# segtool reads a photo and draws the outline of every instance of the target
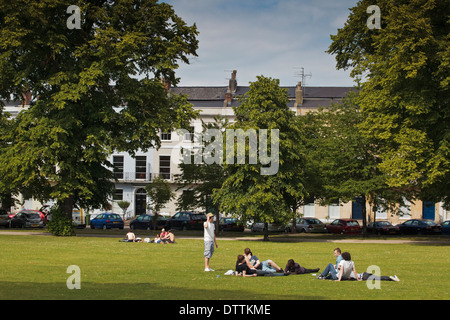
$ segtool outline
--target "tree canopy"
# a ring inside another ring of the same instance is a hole
[[[450,9],[450,2],[443,0],[402,0],[393,2],[388,0],[369,1],[362,0],[352,9],[344,27],[331,37],[332,41],[328,51],[336,56],[337,69],[351,69],[352,76],[362,84],[359,96],[359,104],[366,117],[362,127],[366,135],[377,139],[381,161],[378,167],[387,174],[387,182],[391,187],[408,188],[423,200],[434,201],[442,201],[450,207],[450,91],[450,61],[449,24],[448,13]],[[381,29],[369,29],[366,23],[369,16],[366,11],[370,5],[378,5],[381,13]]]
[[[301,129],[296,124],[294,113],[289,109],[287,91],[279,86],[279,80],[258,75],[257,81],[251,83],[249,91],[239,99],[241,104],[233,109],[237,120],[231,127],[236,130],[240,129],[244,131],[253,130],[257,132],[259,142],[258,146],[260,158],[256,163],[251,163],[250,158],[255,150],[251,150],[251,136],[245,146],[245,155],[247,160],[243,165],[236,162],[230,162],[228,155],[225,167],[226,177],[220,189],[216,189],[213,196],[214,201],[219,203],[221,211],[240,217],[244,220],[265,221],[265,237],[267,241],[267,223],[278,221],[286,221],[290,216],[292,209],[293,198],[303,198],[305,193],[304,187],[299,176],[302,174],[302,149],[298,143],[302,141]],[[277,167],[272,174],[263,174],[263,170],[267,163],[261,155],[261,150],[266,150],[271,159],[277,162],[269,164]],[[262,130],[266,130],[269,134],[267,140],[261,143]],[[239,147],[235,145],[233,157],[239,156]],[[233,138],[227,137],[227,141],[233,141]]]
[[[0,168],[4,183],[0,187],[28,193],[41,200],[56,198],[65,208],[66,213],[70,214],[74,204],[87,208],[105,205],[114,185],[108,157],[113,150],[130,152],[133,156],[136,151],[160,146],[159,132],[188,126],[191,118],[197,115],[184,97],[168,94],[161,80],[175,84],[179,79],[174,75],[180,61],[189,63],[189,56],[195,55],[198,46],[196,25],[189,26],[176,14],[170,5],[153,0],[89,1],[46,0],[42,1],[19,0],[0,2],[0,97],[4,100],[30,98],[29,107],[12,120],[11,130],[2,133]],[[67,24],[69,5],[77,5],[81,11],[80,29],[68,29]]]

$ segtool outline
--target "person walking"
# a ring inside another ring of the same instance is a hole
[[[205,249],[204,253],[205,259],[205,267],[204,271],[206,272],[211,271],[215,271],[214,270],[210,268],[210,260],[214,252],[214,245],[217,249],[218,247],[215,234],[214,216],[212,213],[208,213],[207,216],[207,220],[204,224],[204,239]]]

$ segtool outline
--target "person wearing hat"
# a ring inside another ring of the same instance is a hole
[[[211,213],[206,214],[207,220],[204,224],[204,237],[205,249],[204,253],[205,259],[205,270],[203,271],[213,271],[215,270],[211,269],[209,263],[212,256],[214,252],[214,245],[217,249],[218,247],[216,240],[215,231],[214,219],[214,215]]]

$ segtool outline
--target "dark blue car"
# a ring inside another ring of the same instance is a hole
[[[166,222],[167,224],[166,218],[160,215],[158,216],[156,229],[153,220],[154,216],[146,214],[143,214],[138,217],[130,223],[130,227],[132,230],[137,229],[143,229],[150,230],[161,229],[166,227]]]
[[[441,226],[442,227],[441,231],[442,229],[442,234],[449,235],[450,235],[450,220],[446,220],[448,221],[443,222]]]
[[[433,221],[425,219],[410,219],[412,220],[408,220],[403,223],[398,225],[399,229],[402,234],[441,234],[441,226],[437,224]]]
[[[90,225],[91,229],[95,229],[96,228],[106,230],[106,229],[115,228],[124,229],[124,222],[120,215],[115,213],[102,213],[98,215],[95,218],[90,221]]]

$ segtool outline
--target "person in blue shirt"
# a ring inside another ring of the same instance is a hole
[[[341,253],[341,249],[339,248],[335,248],[334,251],[334,255],[336,258],[336,264],[334,265],[331,263],[328,264],[322,273],[320,273],[317,277],[317,279],[330,279],[337,280],[338,278],[338,272],[339,264],[343,259]]]

